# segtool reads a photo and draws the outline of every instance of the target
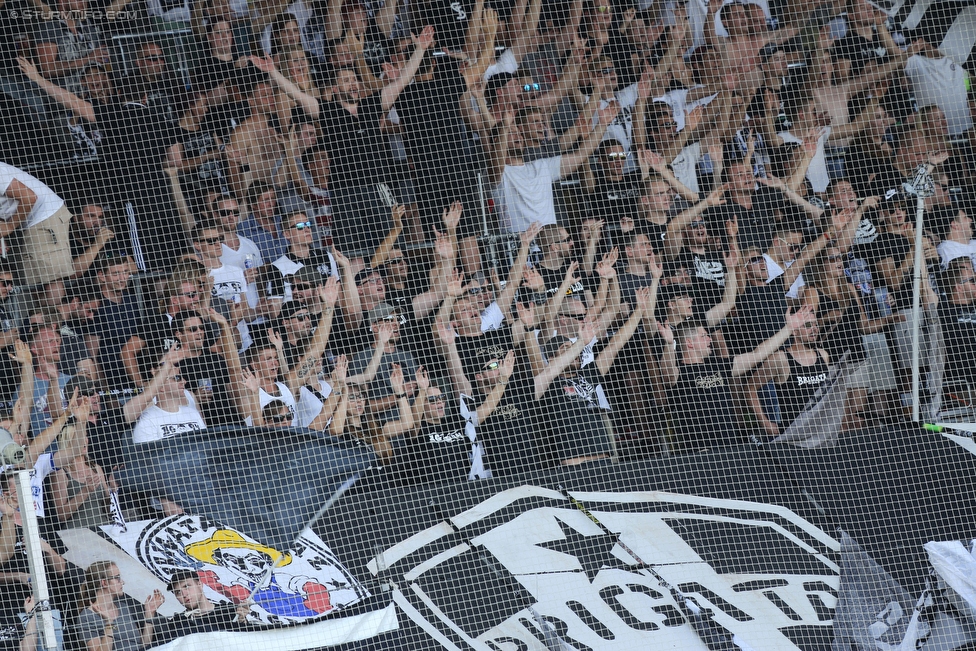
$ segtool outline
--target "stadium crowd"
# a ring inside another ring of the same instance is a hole
[[[0,425],[26,448],[43,532],[111,523],[115,517],[182,514],[187,504],[127,486],[126,460],[155,442],[221,428],[303,428],[369,448],[394,484],[489,478],[543,469],[683,453],[770,439],[786,431],[842,359],[849,372],[842,432],[903,418],[909,386],[913,276],[921,275],[923,317],[942,324],[945,407],[972,407],[976,241],[973,237],[976,99],[964,69],[863,1],[633,3],[598,0],[472,2],[371,0],[148,2],[5,0],[0,3],[0,79],[7,132],[36,134],[0,165],[0,400],[6,405]],[[81,573],[48,544],[47,567],[62,578],[54,598],[90,651],[146,648],[190,630],[154,619],[157,597],[140,606],[123,602],[118,568],[108,563]],[[31,612],[16,504],[3,480],[0,582],[8,615]],[[922,167],[932,175],[921,237],[924,269],[915,270],[915,178]],[[189,68],[182,70],[164,28],[187,27]],[[192,577],[180,576],[169,587],[196,609],[203,608]],[[206,621],[224,628],[237,618],[232,608]],[[926,341],[921,364],[926,371],[937,344]],[[112,36],[129,33],[123,62]]]

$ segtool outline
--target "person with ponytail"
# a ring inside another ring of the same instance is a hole
[[[158,609],[164,602],[164,595],[156,589],[142,605],[124,593],[124,583],[117,565],[109,561],[96,561],[87,568],[81,590],[79,605],[80,612],[76,621],[76,637],[80,643],[84,643],[88,651],[141,651],[151,642],[154,630],[153,620]]]

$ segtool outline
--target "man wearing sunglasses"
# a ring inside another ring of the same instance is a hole
[[[363,349],[350,360],[348,373],[352,376],[365,374],[377,348],[381,347],[383,351],[379,366],[367,387],[368,395],[368,409],[383,423],[394,420],[401,420],[397,404],[400,396],[395,395],[390,380],[390,375],[395,364],[402,368],[405,377],[414,377],[418,366],[413,355],[408,351],[399,348],[401,315],[395,311],[393,307],[384,303],[366,313],[366,321],[370,327],[372,345]],[[380,323],[387,323],[393,325],[393,331],[389,339],[384,342],[380,334]],[[411,380],[403,384],[407,399],[412,399],[417,390],[416,382]]]
[[[227,350],[225,346],[220,346],[220,355],[207,346],[207,328],[215,326],[222,332],[230,325],[212,308],[209,313],[201,311],[181,311],[173,317],[172,327],[180,352],[179,371],[185,380],[189,391],[193,393],[204,420],[212,427],[243,424],[243,417],[238,405],[238,396],[233,379],[241,377],[240,361],[235,349]],[[204,318],[201,314],[206,314],[208,318]]]
[[[254,319],[257,315],[256,310],[250,306],[246,295],[247,281],[243,270],[239,267],[224,264],[221,259],[223,252],[223,233],[218,223],[212,220],[201,221],[194,228],[191,235],[193,246],[199,260],[206,268],[212,281],[211,298],[213,306],[235,325],[244,320]]]
[[[288,301],[292,299],[292,278],[299,269],[308,266],[321,273],[323,281],[330,276],[339,277],[339,266],[336,259],[328,250],[315,247],[313,231],[314,223],[304,212],[294,212],[285,219],[284,236],[288,243],[287,251],[267,267],[261,283],[263,291],[269,299]]]

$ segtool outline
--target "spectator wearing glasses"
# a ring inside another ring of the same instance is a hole
[[[286,371],[292,368],[305,353],[314,331],[311,313],[307,305],[295,300],[285,302],[280,312],[278,321],[282,335],[283,352],[287,366]]]
[[[109,561],[96,561],[86,569],[79,602],[82,609],[76,622],[76,636],[88,651],[141,651],[149,645],[153,636],[155,615],[165,598],[158,589],[141,604],[124,593],[124,582],[118,566]]]
[[[148,106],[159,114],[167,124],[175,126],[179,117],[179,107],[184,98],[185,90],[177,75],[167,65],[167,61],[161,45],[152,39],[139,44],[134,62],[135,68],[128,80],[127,97],[135,97],[143,99]]]
[[[206,429],[207,425],[197,406],[196,398],[186,387],[186,381],[176,364],[180,361],[181,355],[173,354],[157,369],[153,380],[145,390],[152,393],[155,399],[154,403],[147,406],[137,420],[132,435],[133,444],[138,445],[180,436],[197,434]]]
[[[235,197],[221,195],[214,199],[211,204],[210,215],[219,225],[224,237],[221,260],[225,265],[236,266],[244,270],[249,283],[253,283],[256,278],[257,271],[264,263],[260,249],[254,241],[237,232],[242,216],[240,205]]]
[[[366,318],[373,340],[372,345],[362,350],[350,360],[349,373],[356,375],[365,374],[377,350],[383,351],[379,366],[374,378],[367,384],[368,406],[369,412],[382,423],[392,420],[405,420],[406,416],[398,411],[401,405],[400,395],[394,391],[390,379],[393,367],[400,368],[406,377],[412,377],[416,374],[418,365],[411,352],[399,348],[401,318],[391,305],[384,303],[368,311]],[[406,397],[411,399],[416,395],[417,387],[413,381],[406,381],[403,387]],[[384,343],[385,333],[380,329],[381,324],[388,324],[393,329]]]
[[[251,212],[249,216],[237,226],[237,233],[256,244],[260,252],[262,259],[266,262],[278,259],[287,251],[288,242],[284,236],[281,218],[277,211],[277,195],[274,187],[262,181],[255,181],[248,188],[246,200],[248,208]]]
[[[163,355],[177,343],[173,328],[174,317],[183,310],[195,310],[202,305],[202,297],[196,285],[190,281],[170,279],[167,283],[155,311],[145,314],[141,320],[137,332],[131,336],[120,351],[121,360],[134,387],[144,387]]]
[[[195,311],[186,310],[175,314],[172,323],[172,329],[180,349],[179,371],[193,394],[206,423],[211,427],[242,424],[245,390],[241,384],[242,370],[234,336],[229,323],[215,310],[206,311],[202,309]],[[207,344],[207,326],[214,324],[219,327],[221,335],[217,354]]]
[[[212,283],[210,299],[218,311],[224,312],[231,323],[236,324],[242,320],[255,318],[256,313],[248,304],[246,296],[247,281],[243,270],[239,267],[226,265],[222,261],[223,232],[216,222],[208,220],[200,223],[192,230],[193,245],[199,260],[206,268]]]
[[[389,411],[400,415],[382,422],[375,413],[367,409],[367,393],[354,385],[348,385],[340,400],[330,427],[333,435],[362,444],[369,445],[378,457],[385,462],[394,454],[393,438],[409,431],[414,426],[414,411],[408,399],[408,388],[402,368],[394,363],[390,371],[388,381],[397,406]],[[429,383],[424,371],[420,367],[411,383],[416,387],[425,387],[421,393],[424,397]],[[426,398],[422,397],[422,403],[426,403]]]
[[[303,212],[297,212],[288,216],[285,222],[284,236],[289,244],[287,251],[266,269],[266,281],[264,289],[268,298],[286,302],[292,299],[292,280],[295,273],[305,266],[310,266],[320,273],[324,279],[331,276],[339,277],[339,267],[337,261],[329,251],[319,248],[314,248],[313,221]]]
[[[115,234],[105,223],[105,210],[103,206],[97,203],[87,203],[79,210],[73,213],[69,230],[69,237],[73,269],[76,277],[84,275],[88,272],[101,250],[114,238]]]

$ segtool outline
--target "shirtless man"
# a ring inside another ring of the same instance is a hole
[[[284,151],[277,131],[272,120],[276,112],[275,88],[269,81],[258,81],[248,98],[252,114],[232,134],[226,148],[226,152],[230,169],[230,177],[234,192],[238,196],[245,196],[247,189],[252,181],[259,180],[269,182],[276,163],[282,158]]]

